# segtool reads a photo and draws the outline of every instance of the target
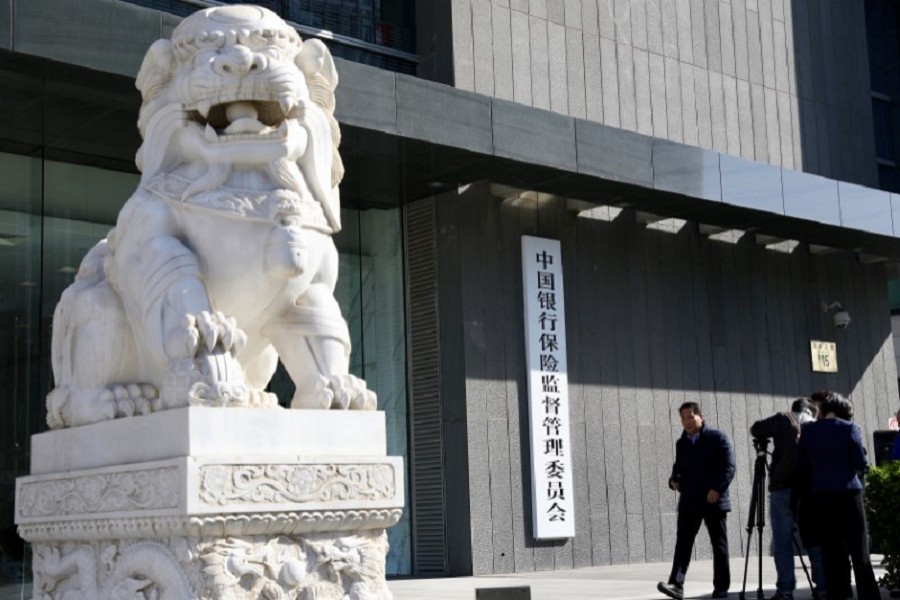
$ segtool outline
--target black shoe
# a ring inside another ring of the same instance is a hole
[[[728,598],[729,594],[728,590],[714,590],[711,596],[711,598],[718,599],[724,598]]]
[[[769,599],[771,600],[793,600],[793,596],[794,595],[782,592],[778,592]],[[816,596],[815,591],[813,594],[815,598]]]
[[[659,591],[667,596],[676,600],[683,600],[684,597],[683,586],[678,584],[659,582],[657,586],[658,591]]]

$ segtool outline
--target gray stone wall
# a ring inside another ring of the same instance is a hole
[[[456,87],[641,133],[842,180],[877,186],[863,3],[858,0],[449,0],[452,6],[452,68]]]
[[[557,199],[500,201],[479,183],[458,196],[446,195],[436,201],[441,339],[460,341],[442,361],[443,400],[448,426],[464,418],[468,435],[445,439],[448,463],[466,460],[467,471],[447,476],[446,487],[457,495],[468,491],[471,528],[461,521],[448,520],[448,536],[466,536],[472,547],[472,571],[476,574],[547,570],[607,564],[670,560],[674,549],[676,497],[666,486],[680,427],[675,410],[684,401],[700,401],[710,424],[729,433],[735,442],[739,469],[732,489],[735,511],[729,519],[730,550],[735,557],[744,549],[753,455],[748,429],[755,420],[787,409],[794,398],[824,387],[851,394],[861,428],[871,451],[871,432],[884,427],[897,401],[897,379],[883,265],[862,265],[850,254],[816,255],[801,243],[791,254],[766,248],[747,235],[736,243],[708,239],[690,222],[676,232],[648,229],[626,210],[611,222],[579,215]],[[526,380],[522,317],[520,235],[538,235],[562,240],[569,366],[572,456],[576,489],[576,538],[560,543],[535,542],[531,537]],[[836,340],[840,372],[833,375],[813,374],[810,365],[809,339]],[[849,329],[837,332],[819,306],[822,301],[841,301],[855,320]],[[709,556],[708,541],[699,535],[699,556]]]
[[[863,3],[857,0],[432,0],[417,2],[421,75],[459,88],[650,135],[846,181],[877,187]],[[156,39],[167,36],[178,22],[178,17],[113,0],[0,0],[0,48],[129,76],[135,75],[147,47]]]
[[[0,48],[126,76],[135,77],[148,47],[156,40],[170,35],[180,18],[161,12],[114,0],[0,0]]]

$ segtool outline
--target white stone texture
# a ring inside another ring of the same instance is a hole
[[[339,260],[331,235],[341,228],[338,186],[344,174],[338,148],[341,133],[333,114],[338,76],[328,48],[316,39],[304,41],[274,13],[258,7],[236,6],[202,10],[184,21],[167,38],[153,43],[136,78],[143,102],[138,125],[144,140],[136,158],[142,182],[121,211],[115,229],[86,255],[73,284],[64,292],[53,319],[52,359],[56,388],[48,395],[48,422],[52,428],[68,427],[188,405],[274,407],[277,399],[265,390],[280,357],[296,386],[292,407],[375,409],[376,397],[361,380],[349,374],[350,339],[334,295]]]
[[[398,457],[361,457],[355,458],[221,455],[207,458],[184,457],[170,460],[17,478],[16,521],[22,535],[27,541],[102,539],[114,532],[120,537],[132,537],[127,533],[134,519],[150,522],[162,519],[153,527],[156,532],[164,529],[171,535],[186,535],[196,530],[210,535],[224,527],[227,535],[238,533],[272,533],[271,524],[245,524],[245,515],[279,515],[279,519],[291,523],[291,532],[368,528],[373,523],[383,527],[393,525],[400,516],[404,490],[402,460]],[[345,520],[341,517],[318,518],[326,513],[371,513],[370,517]],[[203,517],[213,517],[208,524]]]
[[[385,415],[381,411],[350,412],[318,410],[288,411],[277,409],[234,409],[224,410],[208,407],[186,407],[149,415],[42,433],[32,437],[31,474],[37,475],[153,461],[189,456],[200,457],[230,454],[238,456],[259,455],[329,456],[342,457],[365,456],[384,456],[386,444]]]
[[[303,40],[271,11],[247,5],[205,9],[182,21],[169,40],[158,40],[149,50],[136,80],[144,100],[138,125],[145,140],[136,158],[143,175],[138,189],[126,203],[112,232],[86,255],[73,285],[64,292],[53,321],[52,357],[56,387],[48,397],[48,422],[54,430],[32,438],[32,475],[17,479],[15,517],[19,534],[34,547],[34,597],[42,600],[103,598],[157,600],[210,599],[391,600],[385,581],[386,529],[401,520],[404,491],[403,459],[386,456],[385,418],[365,382],[349,374],[350,337],[334,296],[339,259],[331,235],[341,228],[338,186],[344,172],[337,149],[341,135],[332,111],[338,78],[329,50],[318,40]],[[290,411],[281,409],[266,388],[280,357],[297,388]]]
[[[165,459],[34,475],[17,479],[16,520],[21,537],[35,546],[35,598],[107,598],[135,585],[133,598],[348,598],[391,598],[384,584],[384,566],[387,544],[384,532],[401,518],[404,493],[403,467],[401,458],[385,456],[383,414],[351,412],[201,409],[192,407],[137,419],[126,419],[42,434],[40,465],[59,464],[46,460],[51,450],[71,454],[84,452],[84,440],[116,426],[135,435],[136,455],[153,455],[147,448],[155,435]],[[317,453],[308,453],[300,439],[317,427],[332,433],[333,441],[321,444]],[[275,432],[270,443],[253,446],[233,436],[254,430]],[[128,449],[127,437],[112,436],[120,450]],[[312,417],[307,425],[285,417]],[[355,455],[334,456],[324,453],[348,450]],[[136,433],[141,425],[151,425],[144,437]],[[102,456],[99,463],[115,459],[115,451]],[[297,442],[291,443],[285,435],[293,428]],[[226,419],[205,419],[207,412]],[[356,442],[334,432],[350,433]],[[172,434],[162,433],[173,422]]]
[[[61,598],[95,599],[102,598],[120,599],[197,600],[317,599],[334,600],[388,600],[392,597],[384,578],[384,557],[387,550],[387,539],[382,530],[349,535],[315,534],[300,536],[236,536],[225,539],[202,537],[189,538],[167,537],[152,542],[123,539],[57,544],[37,543],[33,546],[35,571],[34,598],[41,600]]]

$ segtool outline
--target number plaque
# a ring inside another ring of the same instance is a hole
[[[836,351],[836,343],[816,340],[810,340],[812,368],[813,372],[837,373],[838,369]]]

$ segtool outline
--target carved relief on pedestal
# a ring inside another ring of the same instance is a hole
[[[154,542],[141,542],[123,545],[111,542],[87,544],[70,543],[56,544],[35,544],[33,563],[35,600],[95,600],[101,598],[116,600],[185,600],[193,597],[190,584],[183,569],[184,562],[189,560],[186,541],[177,540],[167,545]]]
[[[83,476],[25,483],[20,488],[16,504],[18,518],[52,517],[141,510],[173,508],[179,504],[179,473],[176,467],[164,468]]]
[[[258,598],[310,600],[389,600],[391,595],[384,581],[384,563],[388,547],[386,534],[382,531],[336,538],[327,535],[301,538],[283,536],[269,540],[232,538],[200,547],[200,558],[205,566],[204,570],[213,589],[213,597],[240,584],[248,593],[234,598]]]
[[[384,529],[340,537],[329,534],[267,537],[261,536],[230,537],[225,539],[199,538],[169,538],[154,542],[101,541],[89,543],[34,544],[35,600],[95,600],[101,598],[116,600],[223,600],[390,600],[391,596],[384,579],[384,564],[388,546]]]
[[[201,468],[200,498],[205,504],[230,505],[251,503],[320,502],[355,500],[375,501],[392,499],[395,493],[394,468],[389,464],[312,464],[290,465],[269,464],[265,465],[209,465]]]

